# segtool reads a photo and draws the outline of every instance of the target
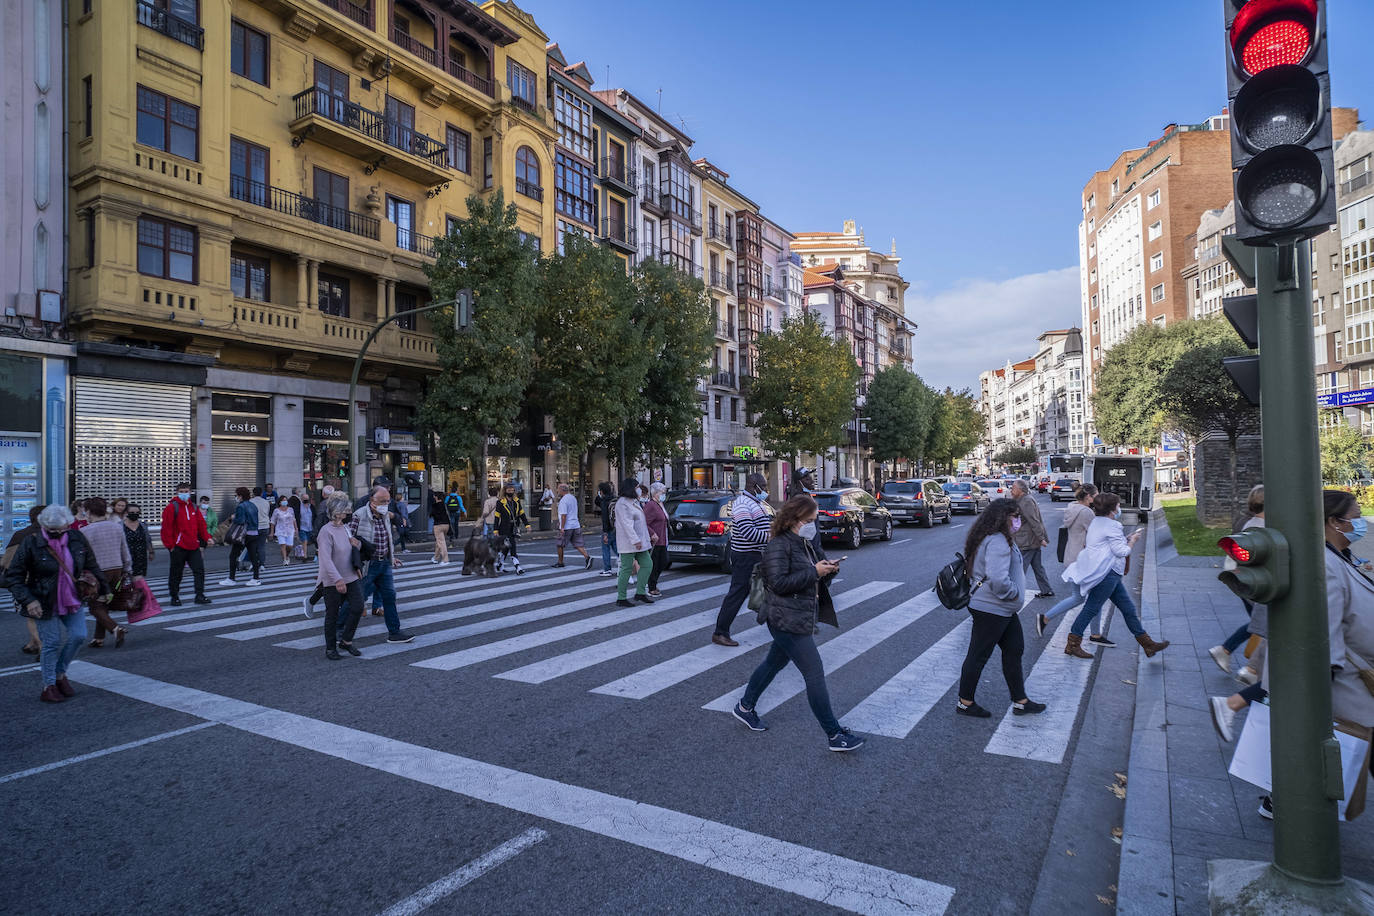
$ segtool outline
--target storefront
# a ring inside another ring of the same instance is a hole
[[[267,444],[272,438],[272,401],[270,397],[217,392],[211,395],[211,502],[221,519],[227,519],[233,513],[235,489],[239,487],[253,488],[264,483],[267,467],[266,454]]]
[[[347,406],[343,403],[305,400],[303,406],[303,483],[310,490],[318,494],[326,484],[338,488],[344,485],[347,466],[348,426]]]
[[[29,509],[56,500],[66,500],[67,360],[45,356],[40,352],[28,354],[0,349],[0,394],[6,409],[0,412],[0,535],[5,538],[28,525]]]

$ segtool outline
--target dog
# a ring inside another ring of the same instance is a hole
[[[500,539],[493,536],[482,537],[480,527],[476,527],[464,547],[464,562],[461,575],[466,576],[476,574],[494,578],[498,576],[500,570],[498,564],[498,550]]]

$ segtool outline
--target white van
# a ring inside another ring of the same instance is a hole
[[[1148,455],[1086,455],[1083,462],[1082,475],[1083,482],[1093,484],[1102,492],[1112,493],[1120,497],[1123,513],[1136,512],[1142,524],[1147,522],[1152,505],[1153,490],[1155,483],[1155,458]]]

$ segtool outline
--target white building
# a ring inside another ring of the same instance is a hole
[[[1059,453],[1083,453],[1086,449],[1086,404],[1084,347],[1080,328],[1045,331],[1037,339],[1039,345],[1033,357],[980,373],[979,408],[985,418],[985,436],[981,449],[972,456],[984,471],[994,469],[996,455],[1011,447],[1032,447],[1038,452],[1043,466],[1046,456]]]

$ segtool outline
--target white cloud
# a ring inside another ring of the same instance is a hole
[[[1081,321],[1079,269],[1075,266],[998,281],[972,280],[942,292],[924,295],[913,289],[906,293],[906,316],[917,323],[914,369],[930,386],[977,389],[978,373],[1034,355],[1037,336],[1047,330],[1079,326]]]

